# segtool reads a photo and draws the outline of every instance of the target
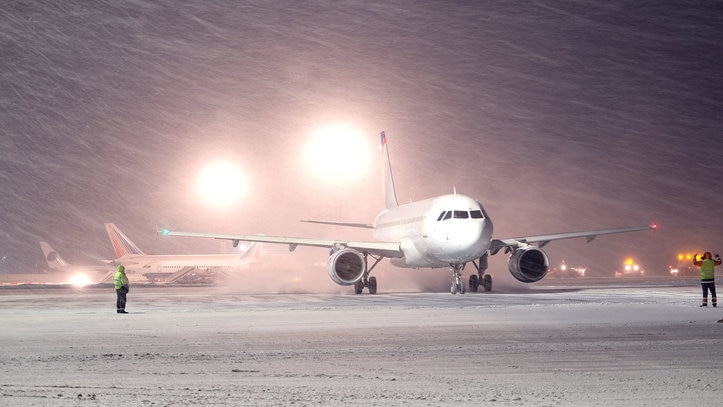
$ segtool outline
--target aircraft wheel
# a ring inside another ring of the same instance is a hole
[[[359,281],[354,284],[355,289],[355,294],[361,294],[363,290],[364,286],[364,283],[361,281]]]
[[[455,283],[453,282],[451,285],[451,294],[455,295],[456,293],[457,295],[457,287]]]
[[[476,274],[472,274],[469,278],[469,288],[471,292],[477,292],[478,290],[479,284],[479,280],[477,275]]]
[[[460,285],[459,290],[460,294],[465,294],[466,290],[465,289],[465,284],[464,282],[460,282]]]
[[[370,277],[369,280],[369,293],[372,294],[376,294],[377,292],[377,279],[374,277]]]
[[[485,291],[488,292],[492,290],[492,280],[491,275],[487,274],[486,273],[483,277],[483,281],[482,283]]]

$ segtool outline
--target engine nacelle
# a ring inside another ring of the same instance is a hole
[[[366,269],[366,261],[362,253],[350,248],[346,248],[332,253],[328,261],[327,271],[332,281],[340,285],[353,285],[362,278]]]
[[[533,246],[528,246],[514,250],[508,262],[508,268],[512,275],[518,280],[525,283],[530,283],[538,281],[547,274],[549,265],[549,260],[545,252],[538,248]]]

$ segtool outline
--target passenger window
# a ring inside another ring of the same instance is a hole
[[[442,211],[444,212],[440,213],[439,218],[438,216],[437,221],[441,221],[446,213],[446,211]]]
[[[466,211],[454,211],[454,218],[460,219],[464,219],[469,217],[469,213]]]
[[[471,218],[477,219],[484,218],[484,217],[481,210],[471,210],[470,213]]]

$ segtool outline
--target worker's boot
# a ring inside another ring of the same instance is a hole
[[[700,307],[707,307],[707,297],[705,297],[704,299],[703,297],[702,304],[701,303]]]
[[[718,298],[714,297],[712,299],[712,305],[713,307],[717,307],[717,299]]]

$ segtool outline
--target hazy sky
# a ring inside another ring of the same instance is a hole
[[[0,251],[2,270],[15,271],[45,267],[37,241],[48,240],[67,260],[84,263],[113,257],[102,222],[114,222],[148,254],[220,251],[218,243],[155,237],[156,225],[185,230],[348,237],[359,233],[298,223],[307,218],[371,222],[382,206],[377,133],[387,131],[399,200],[404,201],[457,191],[480,199],[495,223],[496,238],[657,223],[659,232],[602,237],[590,244],[583,241],[555,242],[546,247],[553,263],[562,259],[608,272],[628,256],[636,256],[649,270],[662,273],[680,251],[723,250],[720,225],[723,129],[723,9],[719,2],[540,1],[524,5],[506,2],[310,1],[295,2],[155,1],[126,2],[22,2],[0,5],[0,166]],[[305,153],[315,134],[333,124],[344,124],[365,137],[366,145],[347,149],[338,171],[319,172]],[[218,160],[232,160],[247,180],[244,192],[225,208],[214,207],[199,196],[196,179],[206,166]],[[362,153],[369,156],[353,170],[340,167]],[[506,272],[501,254],[494,265],[493,275]]]

